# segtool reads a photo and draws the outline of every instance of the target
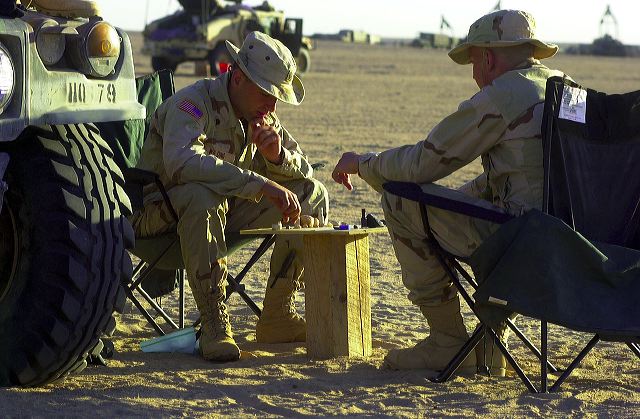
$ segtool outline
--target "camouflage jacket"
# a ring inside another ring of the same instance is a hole
[[[276,128],[282,139],[284,158],[281,165],[276,165],[263,158],[257,151],[257,147],[251,142],[245,126],[234,114],[227,91],[229,75],[225,74],[219,78],[201,80],[177,92],[160,106],[153,116],[137,167],[157,173],[167,189],[176,185],[194,182],[202,184],[221,196],[234,196],[247,199],[260,200],[260,191],[267,178],[277,181],[312,177],[313,171],[297,142],[280,123],[274,112],[264,117],[267,123]],[[145,191],[145,202],[162,200],[155,186],[151,185]]]
[[[519,215],[529,209],[542,207],[543,171],[541,128],[546,82],[547,78],[556,75],[563,76],[562,72],[551,70],[534,60],[523,64],[520,68],[506,72],[469,99],[460,104],[457,111],[444,119],[431,131],[426,139],[414,145],[401,146],[378,154],[364,154],[359,161],[359,176],[380,192],[383,183],[393,180],[421,183],[430,183],[443,178],[481,156],[484,172],[465,189],[473,195],[485,199],[515,215]]]

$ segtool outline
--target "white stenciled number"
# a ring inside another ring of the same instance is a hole
[[[81,83],[70,82],[68,85],[68,103],[86,103],[86,88],[85,84]]]

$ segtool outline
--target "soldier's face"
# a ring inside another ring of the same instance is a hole
[[[473,74],[473,78],[476,82],[479,88],[481,89],[489,83],[488,78],[488,50],[485,48],[471,47],[470,52],[470,57],[473,68],[472,72]]]
[[[239,93],[237,107],[241,117],[248,121],[255,119],[276,111],[277,103],[277,99],[260,88],[241,72],[242,76],[242,79],[238,84]]]

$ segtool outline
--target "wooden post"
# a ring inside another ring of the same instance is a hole
[[[371,344],[371,316],[370,293],[369,250],[368,234],[348,235],[311,235],[304,235],[305,293],[305,315],[307,323],[307,355],[313,358],[328,358],[336,356],[370,356],[372,351]]]

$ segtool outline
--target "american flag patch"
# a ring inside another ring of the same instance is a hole
[[[194,104],[190,101],[188,100],[184,100],[178,105],[178,109],[182,110],[196,119],[200,119],[203,115],[203,112]]]

